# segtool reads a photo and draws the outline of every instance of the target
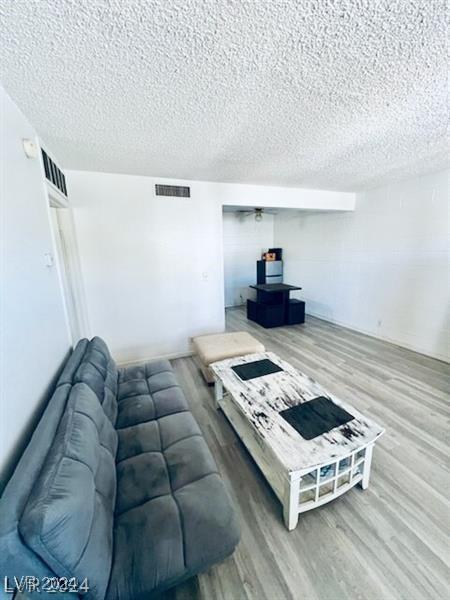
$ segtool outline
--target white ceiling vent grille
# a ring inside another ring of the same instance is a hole
[[[190,198],[190,187],[181,186],[167,185],[155,184],[155,192],[156,196],[182,197],[186,198]]]
[[[66,180],[64,174],[57,166],[51,158],[47,154],[44,149],[41,149],[45,173],[46,179],[52,183],[66,198],[67,194]]]

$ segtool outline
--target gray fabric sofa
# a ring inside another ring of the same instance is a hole
[[[36,430],[0,500],[0,574],[10,579],[31,575],[41,579],[49,576],[77,578],[78,582],[88,578],[87,598],[125,600],[149,598],[205,569],[231,554],[239,540],[239,529],[231,502],[213,459],[168,361],[157,361],[141,366],[118,370],[101,338],[80,341],[67,362]]]

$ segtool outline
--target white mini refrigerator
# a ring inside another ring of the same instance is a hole
[[[283,283],[283,261],[268,261],[258,260],[257,263],[257,284]]]

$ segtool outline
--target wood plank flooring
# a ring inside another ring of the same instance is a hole
[[[312,317],[303,325],[266,330],[246,319],[244,311],[238,308],[227,310],[227,330],[247,330],[264,343],[266,347],[318,381],[331,391],[386,428],[386,432],[375,448],[370,486],[366,492],[357,487],[330,504],[301,515],[296,529],[288,533],[283,524],[281,506],[223,414],[213,408],[213,390],[205,385],[194,358],[176,359],[173,365],[235,503],[241,522],[242,538],[234,556],[166,594],[166,600],[278,600],[291,599],[314,600],[416,600],[441,599],[450,597],[450,511],[449,438],[450,404],[449,399],[450,365]]]

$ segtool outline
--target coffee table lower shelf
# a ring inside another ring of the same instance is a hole
[[[344,456],[334,459],[330,457],[329,461],[297,471],[286,472],[280,464],[276,456],[251,426],[247,419],[240,412],[228,394],[219,389],[216,393],[216,401],[264,475],[282,504],[284,521],[287,529],[292,530],[297,526],[299,514],[328,503],[345,493],[358,484],[364,489],[368,488],[373,448],[373,443],[365,445]]]

